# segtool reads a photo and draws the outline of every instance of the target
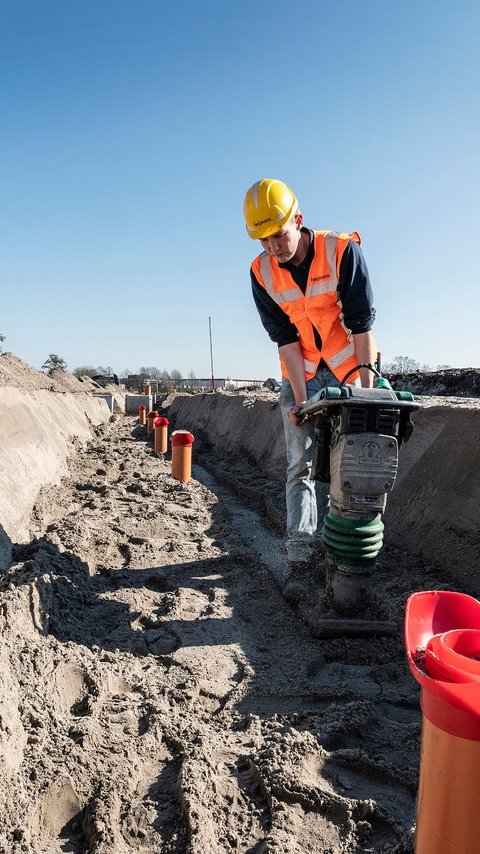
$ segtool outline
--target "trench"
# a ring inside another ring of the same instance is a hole
[[[418,690],[406,667],[402,636],[404,603],[414,589],[458,588],[458,569],[387,543],[378,561],[374,590],[384,618],[395,627],[390,637],[315,639],[303,608],[281,596],[287,567],[282,538],[281,478],[272,453],[270,470],[261,469],[253,451],[237,445],[235,453],[221,457],[205,418],[196,423],[199,439],[192,479],[187,485],[171,480],[169,458],[158,458],[133,417],[115,416],[76,451],[60,484],[43,486],[32,512],[29,541],[13,544],[12,563],[0,578],[0,682],[1,794],[6,805],[0,830],[0,851],[38,854],[152,852],[306,852],[338,854],[412,851],[421,721]],[[172,424],[185,417],[180,404],[170,412]]]

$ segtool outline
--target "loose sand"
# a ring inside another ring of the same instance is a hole
[[[377,611],[394,626],[393,635],[375,639],[316,640],[307,626],[308,602],[287,603],[280,591],[287,572],[281,528],[284,511],[277,486],[251,470],[235,496],[222,473],[229,468],[205,443],[188,485],[171,480],[169,460],[156,457],[134,417],[117,416],[93,428],[92,439],[77,450],[61,483],[42,488],[32,514],[29,541],[13,546],[13,564],[0,578],[0,804],[0,853],[5,854],[101,854],[146,853],[341,854],[412,851],[421,717],[417,687],[408,671],[403,651],[402,628],[404,601],[412,590],[456,586],[448,573],[387,544],[380,556],[375,582]],[[322,563],[318,564],[318,590],[322,585]]]

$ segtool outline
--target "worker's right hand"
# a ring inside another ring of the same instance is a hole
[[[307,416],[299,414],[299,410],[307,401],[302,401],[290,408],[287,413],[287,416],[290,422],[295,426],[299,426],[306,421]]]

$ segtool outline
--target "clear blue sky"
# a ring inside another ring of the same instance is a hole
[[[0,332],[6,335],[4,346],[37,368],[52,351],[64,357],[70,370],[82,364],[111,365],[117,372],[146,365],[209,376],[208,316],[212,318],[215,374],[221,376],[260,378],[279,375],[276,350],[261,326],[251,297],[248,266],[260,246],[247,238],[241,213],[245,189],[262,176],[286,180],[299,197],[307,226],[359,232],[375,292],[377,341],[385,362],[400,353],[432,365],[479,366],[480,275],[477,262],[480,228],[480,3],[467,0],[367,0],[354,2],[244,0],[240,3],[144,0],[0,0],[1,154],[0,271],[4,301]]]

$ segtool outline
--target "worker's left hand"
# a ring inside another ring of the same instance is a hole
[[[295,426],[299,426],[306,421],[307,416],[299,414],[299,410],[307,401],[301,401],[300,403],[296,404],[288,410],[287,416],[290,422]]]

